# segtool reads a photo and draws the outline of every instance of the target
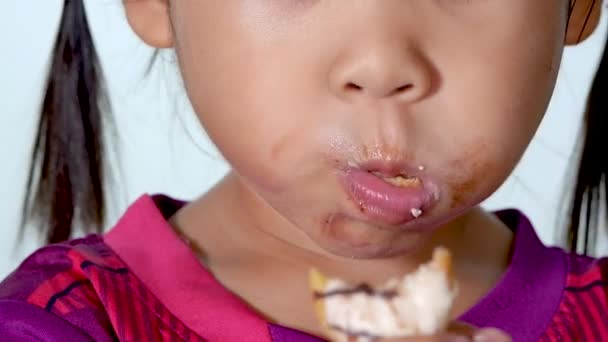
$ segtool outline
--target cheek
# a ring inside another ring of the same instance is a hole
[[[243,63],[243,56],[255,56],[256,50],[236,34],[232,40],[215,41],[213,37],[206,38],[206,45],[195,51],[196,42],[185,37],[190,44],[184,42],[179,54],[182,73],[194,109],[211,140],[216,144],[226,159],[241,176],[269,191],[280,192],[290,185],[295,175],[306,170],[310,166],[302,165],[302,161],[314,157],[317,135],[312,113],[316,112],[311,96],[297,87],[308,80],[304,77],[298,78],[292,74],[285,75],[284,67],[277,67],[272,58],[254,58]],[[240,47],[226,47],[226,41],[232,44]]]
[[[296,155],[301,154],[294,141],[283,135],[277,133],[278,127],[274,126],[274,129],[256,128],[250,124],[251,129],[240,129],[229,123],[220,124],[216,122],[210,129],[213,141],[218,147],[226,159],[242,178],[264,191],[275,193],[280,193],[291,187],[295,177],[296,170],[294,169],[298,163]],[[289,150],[292,154],[282,154],[283,145],[293,145]],[[225,130],[232,130],[236,134],[224,135]],[[211,120],[202,120],[203,122]]]
[[[561,56],[560,43],[556,40],[535,40],[531,37],[528,41],[522,40],[509,45],[518,48],[509,50],[507,46],[492,46],[487,50],[476,47],[478,53],[470,55],[484,57],[473,60],[460,57],[460,68],[451,68],[453,74],[445,76],[447,80],[458,80],[453,84],[448,84],[449,89],[444,96],[445,103],[458,104],[454,111],[446,111],[450,127],[468,128],[454,133],[453,140],[459,142],[450,155],[459,156],[446,165],[453,166],[454,173],[446,174],[446,182],[452,197],[450,207],[454,209],[466,207],[480,202],[497,189],[513,170],[535,133],[545,112],[552,93]],[[561,37],[558,33],[541,35],[545,37]]]
[[[283,115],[281,110],[274,107],[256,105],[254,100],[249,101],[242,97],[225,102],[231,103],[234,108],[228,108],[223,105],[213,106],[213,101],[201,104],[196,110],[203,125],[213,141],[236,172],[251,185],[261,192],[279,194],[297,187],[299,182],[303,182],[313,175],[318,175],[318,169],[323,168],[327,163],[319,159],[318,146],[314,141],[315,131],[304,126],[300,127],[294,126],[295,120],[289,120],[289,115]]]
[[[192,104],[206,132],[222,153],[228,162],[245,178],[264,187],[277,191],[286,186],[289,178],[295,171],[290,169],[299,165],[298,160],[305,151],[304,147],[311,146],[306,140],[306,134],[310,134],[293,117],[303,117],[293,112],[293,105],[288,105],[289,99],[274,89],[269,80],[273,75],[259,75],[255,64],[247,67],[224,49],[218,46],[217,51],[224,51],[225,55],[221,59],[223,65],[217,65],[217,58],[200,53],[193,57],[181,57],[181,63],[185,81]],[[265,68],[270,74],[272,69]]]

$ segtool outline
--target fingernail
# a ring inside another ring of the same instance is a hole
[[[488,329],[483,329],[476,333],[473,338],[473,342],[509,342],[513,340],[503,332],[497,329],[493,328],[486,328]]]
[[[464,336],[453,336],[455,337],[450,337],[445,341],[448,342],[470,342],[472,341],[468,338]]]

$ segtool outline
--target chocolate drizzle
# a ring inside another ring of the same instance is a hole
[[[368,296],[375,296],[380,297],[386,299],[391,299],[398,296],[398,291],[393,289],[389,290],[383,290],[379,291],[375,290],[368,284],[363,283],[354,287],[348,288],[335,289],[330,291],[325,292],[321,292],[315,291],[314,294],[315,299],[321,299],[330,297],[335,296],[349,296],[357,294],[364,294]]]

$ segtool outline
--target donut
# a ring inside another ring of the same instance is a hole
[[[440,247],[434,250],[432,260],[420,266],[413,272],[396,279],[392,279],[376,288],[364,283],[354,285],[335,278],[329,278],[316,269],[311,269],[309,279],[315,310],[321,324],[333,342],[368,342],[383,338],[398,338],[433,335],[442,332],[448,325],[450,311],[457,293],[457,288],[451,272],[452,262],[451,254],[447,249]]]

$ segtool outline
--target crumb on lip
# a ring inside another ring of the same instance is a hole
[[[376,172],[372,172],[373,174],[382,179],[386,182],[394,186],[403,188],[408,187],[418,187],[422,185],[422,180],[417,177],[412,177],[404,175],[398,175],[394,177],[387,177],[381,174]]]
[[[417,208],[412,208],[410,212],[413,217],[415,218],[419,218],[423,213],[423,211],[421,209]]]

